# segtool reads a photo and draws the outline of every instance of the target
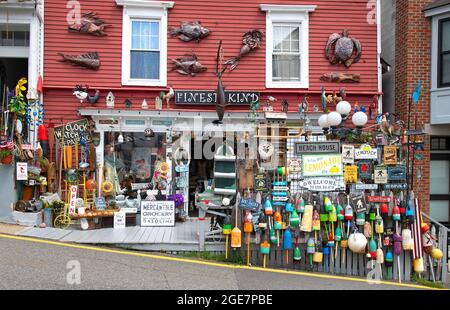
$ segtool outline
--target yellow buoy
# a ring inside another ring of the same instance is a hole
[[[437,248],[433,248],[433,250],[431,252],[431,257],[436,260],[440,260],[443,256],[443,252],[439,249]]]

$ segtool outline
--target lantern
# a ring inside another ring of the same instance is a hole
[[[356,231],[349,236],[348,242],[348,246],[352,252],[359,254],[361,254],[365,253],[365,251],[367,244],[367,240],[365,236],[357,231]]]

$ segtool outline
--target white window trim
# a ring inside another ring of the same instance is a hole
[[[117,5],[123,6],[122,44],[122,85],[131,86],[148,86],[167,87],[167,42],[168,14],[167,9],[174,7],[174,2],[164,1],[127,0],[116,0]],[[131,22],[133,19],[156,20],[160,21],[160,74],[158,80],[142,79],[134,79],[130,78],[131,73],[130,68],[131,34]]]
[[[301,88],[305,89],[309,88],[309,12],[314,12],[317,6],[313,5],[279,5],[261,4],[260,6],[261,10],[266,12],[266,88]],[[300,82],[273,81],[272,74],[273,25],[274,23],[291,23],[300,24],[300,51],[301,55],[300,64]]]
[[[438,62],[439,46],[439,24],[440,20],[450,18],[450,6],[448,6],[446,11],[441,11],[441,15],[434,15],[432,18],[432,67],[431,69],[432,75],[431,92],[442,91],[446,91],[450,90],[450,87],[444,87],[438,88],[438,66],[439,60]]]

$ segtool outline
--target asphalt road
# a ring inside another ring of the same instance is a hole
[[[378,285],[332,278],[320,278],[295,274],[283,274],[256,270],[240,269],[206,265],[187,262],[129,255],[118,253],[110,253],[82,248],[75,248],[46,243],[39,243],[27,240],[11,239],[0,234],[0,289],[42,289],[47,290],[70,289],[105,289],[109,290],[120,289],[139,289],[188,290],[192,289],[209,290],[266,290],[305,289],[322,290],[333,289],[346,290],[373,289],[382,290],[415,289],[410,287],[404,287],[384,284]],[[78,266],[80,271],[78,277]]]

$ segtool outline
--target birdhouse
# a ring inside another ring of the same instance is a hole
[[[147,102],[146,99],[144,99],[141,106],[142,109],[148,109],[149,107]]]
[[[106,106],[109,108],[114,108],[115,102],[115,97],[114,95],[111,91],[107,94],[106,99]]]

